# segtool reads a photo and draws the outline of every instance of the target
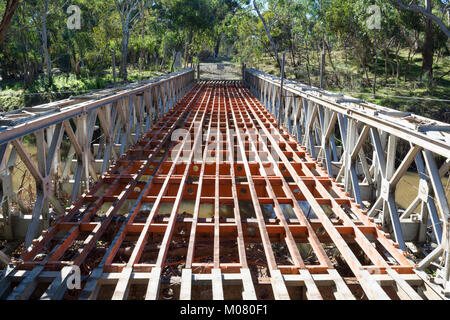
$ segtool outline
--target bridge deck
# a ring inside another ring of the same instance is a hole
[[[67,209],[65,216],[35,240],[18,265],[0,283],[0,297],[11,299],[137,299],[229,299],[416,299],[429,298],[421,280],[415,273],[414,266],[397,246],[349,196],[284,128],[278,128],[276,120],[240,82],[226,81],[211,81],[198,83],[100,178],[98,182]],[[68,290],[66,285],[72,281],[71,276],[60,272],[63,266],[81,266],[81,289]]]

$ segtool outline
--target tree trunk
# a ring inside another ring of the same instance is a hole
[[[426,18],[425,29],[425,38],[422,50],[423,61],[422,65],[421,74],[422,79],[426,78],[431,82],[433,75],[433,65],[434,45],[433,40],[432,21],[430,18]],[[431,13],[432,7],[432,0],[426,0],[426,8],[427,12]]]
[[[384,48],[385,60],[385,84],[387,84],[388,78],[388,66],[389,52],[389,48],[387,47]]]
[[[397,47],[396,54],[396,78],[399,79],[400,79],[400,61],[399,52],[401,47],[401,43],[399,42]]]
[[[366,78],[367,84],[370,88],[371,84],[368,73],[367,67],[365,63],[363,64],[363,68]]]
[[[376,86],[377,76],[378,58],[378,52],[376,46],[376,45],[374,46],[375,56],[374,74],[373,87],[373,96],[375,99],[376,95]]]
[[[320,67],[320,88],[323,89],[324,87],[324,83],[325,65],[325,57],[326,59],[325,52],[325,44],[323,40],[322,43],[322,49]]]
[[[185,42],[184,57],[184,68],[187,68],[188,51],[188,41]]]
[[[139,51],[139,73],[141,73],[144,66],[144,47],[140,46]],[[142,19],[141,32],[141,38],[144,39],[145,35],[144,31],[145,31],[146,20],[144,15]]]
[[[409,48],[407,62],[405,68],[404,78],[405,84],[407,81],[407,76],[409,72],[409,68],[410,62],[412,58],[411,56],[412,54],[413,48],[410,44]]]
[[[307,70],[308,82],[309,86],[311,86],[311,80],[310,67],[310,63],[309,52],[310,51],[306,50],[306,66]]]
[[[289,29],[289,47],[291,54],[291,58],[292,64],[294,68],[297,66],[295,58],[295,51],[293,38],[292,31],[293,30]]]
[[[214,49],[214,54],[213,52],[214,58],[217,58],[219,55],[220,45],[221,43],[222,33],[220,33],[217,38],[216,43]]]
[[[440,49],[437,50],[437,55],[435,63],[438,64],[440,60],[442,52],[442,50]]]
[[[128,81],[127,66],[128,43],[129,39],[129,30],[128,21],[126,21],[123,26],[122,31],[122,38],[121,55],[122,53],[121,60],[121,71],[120,69],[121,76],[125,82]]]
[[[48,9],[48,0],[46,0],[45,5],[44,11],[42,14],[42,46],[43,52],[44,64],[46,68],[46,71],[49,82],[49,86],[51,86],[52,82],[52,77],[51,60],[49,55],[48,46],[47,26],[46,24]]]
[[[162,71],[164,64],[165,61],[167,56],[167,49],[165,45],[164,49],[164,53],[162,58],[161,61],[159,68],[159,71]]]
[[[174,64],[176,59],[176,55],[177,55],[176,51],[174,49],[173,54],[172,62],[171,66],[170,73],[174,72]]]
[[[99,63],[96,63],[96,68],[98,65],[103,66],[104,60],[106,54],[107,48],[108,50],[108,45],[106,45],[103,50]]]
[[[2,20],[0,22],[0,44],[3,40],[5,35],[14,15],[16,9],[20,1],[21,0],[7,0],[6,3],[5,10],[3,14]]]
[[[265,31],[268,37],[275,55],[277,62],[281,73],[281,61],[279,57],[278,51],[274,41],[273,40],[271,36],[269,28],[268,28],[264,18],[261,14],[258,7],[257,6],[255,0],[253,0],[253,5],[256,11],[258,16],[263,24]]]
[[[72,65],[72,69],[75,74],[78,80],[81,74],[80,66],[80,62],[75,51],[76,50],[72,50],[72,56],[71,61]]]
[[[114,87],[116,87],[116,61],[115,56],[115,52],[114,48],[111,52],[112,58],[112,67],[113,79]]]
[[[341,86],[338,74],[332,59],[330,46],[329,45],[327,41],[325,41],[325,45],[328,52],[328,56],[330,64],[333,70],[334,75],[335,77],[336,85]]]
[[[24,81],[24,89],[27,89],[29,84],[30,84],[33,76],[32,77],[31,63],[29,58],[28,57],[28,38],[24,37],[24,33],[20,32],[20,38],[22,45],[23,50],[22,51],[23,60],[24,74],[23,73]],[[26,20],[23,8],[21,11],[22,17],[22,23]]]
[[[295,51],[293,47],[292,40],[291,43],[290,48],[291,58],[291,62],[293,67],[296,67],[297,66],[295,58]]]
[[[22,36],[21,34],[20,39],[22,43],[23,50],[21,51],[23,62],[23,77],[24,89],[27,89],[28,87],[28,70],[27,47]]]
[[[321,69],[321,61],[320,46],[318,42],[317,43],[317,50],[315,50],[318,66],[318,77],[319,87],[320,85]]]

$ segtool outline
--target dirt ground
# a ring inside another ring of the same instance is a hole
[[[242,80],[242,74],[241,67],[229,61],[224,60],[217,62],[202,62],[200,65],[200,80]]]

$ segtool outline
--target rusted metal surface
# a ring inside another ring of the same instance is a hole
[[[438,298],[415,273],[414,265],[389,237],[327,172],[287,130],[277,127],[277,121],[240,81],[209,81],[197,83],[189,92],[102,175],[89,191],[85,191],[66,211],[64,216],[33,242],[13,269],[6,271],[0,282],[0,297],[10,299],[206,299],[433,299]],[[67,289],[69,275],[60,273],[64,266],[79,266],[81,271],[81,289]]]

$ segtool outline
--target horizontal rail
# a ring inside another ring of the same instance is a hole
[[[0,117],[0,145],[33,132],[86,113],[105,105],[110,104],[131,96],[141,94],[150,89],[161,86],[176,79],[182,78],[186,76],[190,77],[190,82],[194,79],[194,69],[187,69],[164,76],[157,77],[147,81],[143,81],[119,88],[97,92],[93,98],[88,94],[67,99],[57,102],[36,106],[1,114]]]

